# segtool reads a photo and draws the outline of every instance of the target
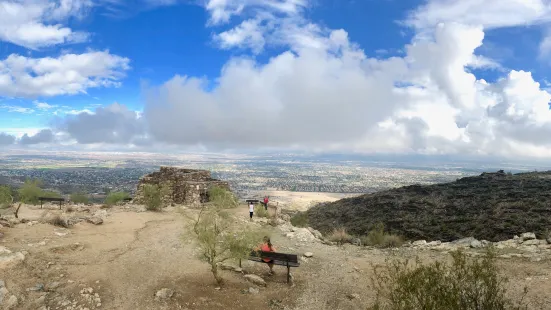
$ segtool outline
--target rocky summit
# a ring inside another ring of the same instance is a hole
[[[345,228],[351,235],[367,235],[376,223],[383,222],[386,231],[401,235],[410,240],[435,240],[450,241],[468,237],[474,237],[481,240],[497,241],[509,239],[526,231],[533,231],[541,239],[547,238],[547,232],[551,227],[551,171],[510,174],[501,170],[495,173],[483,173],[478,176],[461,178],[454,182],[423,186],[413,185],[340,200],[332,203],[321,204],[310,209],[307,214],[310,225],[321,232],[327,233],[336,228]]]

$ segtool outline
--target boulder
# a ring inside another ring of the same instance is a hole
[[[156,292],[155,297],[156,300],[165,300],[169,299],[173,296],[174,292],[173,290],[166,288],[164,288]]]
[[[306,252],[302,255],[304,255],[304,257],[309,258],[313,257],[313,253],[311,252]]]
[[[473,240],[472,242],[471,240],[470,247],[473,248],[479,248],[483,247],[483,246],[482,242],[481,242],[477,240]]]
[[[16,265],[21,262],[25,260],[25,256],[24,254],[20,252],[16,252],[14,253],[8,249],[4,247],[0,246],[0,270],[3,269]]]
[[[100,217],[92,216],[94,217],[91,217],[87,218],[87,222],[91,223],[95,225],[99,225],[103,223],[103,219]]]
[[[466,237],[468,238],[464,238],[453,241],[451,243],[456,246],[460,246],[469,247],[473,241],[478,241],[478,240],[472,237]]]
[[[248,274],[244,276],[246,280],[256,285],[261,286],[266,286],[266,282],[260,277],[256,275],[252,274]]]
[[[425,240],[419,240],[415,241],[411,244],[414,246],[423,246],[427,244],[427,241]]]
[[[259,293],[259,289],[254,287],[249,287],[248,292],[251,294],[257,294]]]
[[[5,309],[15,309],[17,307],[18,303],[18,298],[16,296],[12,295],[5,301]]]
[[[323,239],[323,237],[322,233],[317,230],[313,229],[315,228],[309,227],[308,228],[308,229],[312,234],[315,238],[319,239]]]
[[[524,233],[519,237],[524,241],[529,240],[536,239],[536,238],[535,234],[531,232],[526,232],[528,233]]]

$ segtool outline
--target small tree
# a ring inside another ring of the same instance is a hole
[[[11,188],[7,186],[0,186],[0,208],[6,208],[10,206],[13,203],[14,199],[13,194],[12,196]]]
[[[213,188],[209,192],[216,195],[209,195],[210,202],[203,205],[199,213],[196,217],[187,217],[191,220],[190,233],[185,236],[192,236],[193,240],[199,247],[200,257],[210,265],[210,269],[216,281],[219,285],[223,284],[223,280],[219,273],[218,265],[230,259],[239,259],[246,258],[252,249],[262,241],[262,234],[259,232],[232,225],[231,217],[228,212],[228,208],[232,208],[237,201],[231,192],[220,188]]]
[[[149,184],[144,184],[143,187],[143,199],[147,210],[154,211],[159,211],[162,207],[161,187],[159,185]]]
[[[72,195],[71,193],[70,199],[72,202],[77,203],[88,204],[89,202],[89,197],[83,193],[73,193]]]
[[[39,197],[43,194],[43,190],[40,188],[43,184],[42,180],[36,179],[27,179],[23,185],[19,188],[18,193],[19,193],[20,201],[27,204],[31,204],[35,205],[39,203],[38,197]]]
[[[110,193],[109,193],[105,200],[105,204],[112,206],[117,204],[124,200],[126,198],[130,197],[128,193],[124,192],[112,192]]]

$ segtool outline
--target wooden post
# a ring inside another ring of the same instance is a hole
[[[43,200],[40,200],[41,210],[43,206]]]
[[[239,262],[239,268],[242,268],[242,261],[240,257]]]
[[[290,281],[290,268],[288,260],[287,262],[287,283],[291,282]]]

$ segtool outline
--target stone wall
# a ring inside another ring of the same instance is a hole
[[[159,171],[144,176],[140,179],[134,201],[136,203],[143,203],[143,187],[146,183],[161,186],[162,197],[163,203],[171,205],[176,204],[196,205],[208,201],[208,189],[212,186],[217,186],[229,189],[228,183],[223,181],[212,178],[210,171],[188,169],[173,167],[161,167]]]

